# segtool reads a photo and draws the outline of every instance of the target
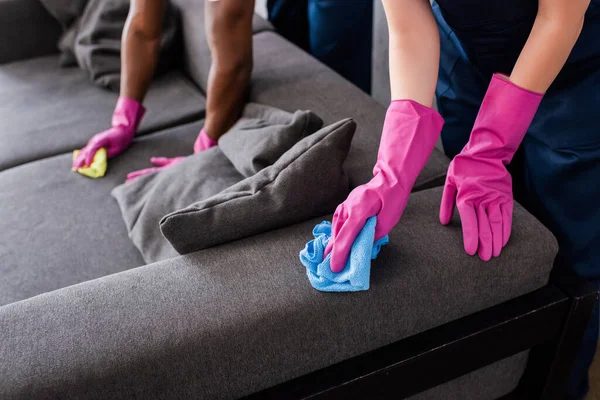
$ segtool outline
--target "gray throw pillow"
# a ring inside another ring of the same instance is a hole
[[[164,236],[180,254],[185,254],[230,241],[239,239],[330,213],[345,199],[349,191],[349,180],[342,167],[350,147],[356,126],[354,120],[346,119],[331,125],[310,136],[303,139],[287,152],[272,166],[262,169],[259,173],[236,184],[208,199],[194,204],[165,216],[161,221],[161,229]]]
[[[273,164],[284,153],[303,138],[319,130],[323,124],[321,118],[309,111],[297,111],[293,114],[268,106],[255,103],[250,103],[245,106],[241,119],[230,130],[236,134],[227,134],[220,138],[219,146],[223,152],[241,174],[246,177],[253,176],[264,168]]]
[[[270,165],[302,139],[318,130],[322,125],[322,120],[310,111],[298,111],[293,114],[272,107],[249,103],[245,108],[242,118],[219,141],[219,146],[188,157],[180,163],[153,174],[142,176],[132,182],[118,186],[112,192],[112,196],[117,200],[131,240],[141,253],[145,261],[149,263],[171,258],[178,254],[160,232],[159,222],[163,216],[199,201],[204,200],[243,180],[249,174],[253,174]],[[202,234],[209,235],[213,233],[206,229]]]
[[[218,147],[210,149],[188,157],[181,162],[157,173],[142,176],[130,183],[123,184],[113,189],[112,196],[117,200],[131,240],[138,249],[147,263],[168,259],[178,255],[160,232],[159,223],[162,217],[166,214],[186,206],[199,199],[206,199],[218,193],[244,179]]]

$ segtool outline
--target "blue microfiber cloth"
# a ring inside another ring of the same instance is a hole
[[[314,240],[310,241],[300,253],[300,260],[307,270],[307,275],[312,286],[319,291],[330,292],[346,292],[369,290],[371,260],[376,258],[380,251],[382,246],[389,242],[388,235],[374,243],[376,221],[375,216],[368,219],[365,225],[353,243],[348,261],[344,269],[338,273],[331,272],[330,263],[331,253],[323,260],[324,252],[331,236],[332,227],[330,222],[325,221],[317,225],[313,230]]]

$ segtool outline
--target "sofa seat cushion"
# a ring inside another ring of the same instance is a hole
[[[153,156],[173,157],[190,154],[202,121],[166,131],[137,138],[125,153],[111,160],[106,176],[100,179],[86,178],[70,170],[72,157],[70,153],[36,161],[0,172],[0,218],[3,228],[0,232],[0,305],[9,303],[74,284],[145,264],[138,251],[130,240],[117,203],[111,196],[111,190],[124,182],[128,172],[151,166],[149,160]]]
[[[0,170],[39,159],[65,153],[84,146],[93,135],[110,127],[111,116],[118,98],[117,94],[97,87],[90,83],[85,73],[77,68],[59,68],[58,54],[6,64],[0,66],[0,142]],[[145,102],[147,111],[137,135],[141,135],[203,118],[205,110],[205,97],[180,71],[173,70],[157,78],[150,89]]]
[[[117,203],[110,195],[112,189],[124,182],[128,172],[150,167],[149,157],[158,156],[172,157],[190,154],[202,121],[138,137],[126,152],[110,161],[106,177],[93,180],[70,171],[72,156],[70,152],[20,165],[0,172],[0,219],[7,228],[0,232],[0,305],[10,303],[73,284],[146,264],[129,237]],[[416,182],[419,186],[424,178],[423,173]],[[34,244],[36,251],[30,251]]]
[[[515,205],[513,235],[501,256],[486,263],[464,253],[461,230],[456,218],[447,228],[439,223],[438,216],[441,187],[413,194],[400,224],[390,232],[390,244],[381,251],[371,270],[371,288],[364,292],[333,294],[313,290],[297,254],[311,238],[311,230],[321,218],[87,282],[0,308],[0,331],[7,333],[0,338],[0,359],[11,360],[10,366],[0,364],[0,376],[4,376],[0,397],[20,396],[34,398],[40,395],[73,399],[92,393],[94,398],[110,398],[115,392],[128,399],[153,397],[215,399],[236,398],[314,371],[449,322],[532,291],[546,285],[557,247],[554,237],[519,205]]]

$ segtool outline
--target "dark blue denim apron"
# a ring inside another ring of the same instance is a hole
[[[593,0],[586,16],[583,30],[566,64],[546,94],[527,134],[509,169],[513,177],[515,198],[548,227],[558,239],[560,248],[556,266],[572,268],[581,276],[598,285],[600,281],[600,120],[596,119],[600,110],[600,0]],[[510,73],[527,39],[537,13],[537,0],[480,1],[476,0],[440,0],[433,6],[441,37],[441,61],[436,95],[439,109],[445,120],[442,138],[447,156],[452,157],[459,153],[468,140],[475,119],[492,74],[496,72]],[[587,330],[569,386],[569,399],[582,399],[588,390],[587,372],[593,358],[597,343],[599,318],[597,305]]]
[[[305,50],[365,91],[369,93],[371,86],[371,65],[373,0],[268,0],[269,19],[281,35]]]

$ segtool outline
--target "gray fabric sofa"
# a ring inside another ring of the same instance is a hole
[[[116,202],[109,193],[131,171],[146,167],[151,155],[174,156],[189,154],[202,122],[210,56],[203,33],[203,0],[174,0],[182,12],[184,51],[181,67],[155,80],[147,100],[148,113],[132,148],[112,161],[106,178],[92,181],[70,172],[71,151],[82,146],[91,135],[106,128],[117,95],[92,86],[78,69],[60,69],[53,45],[61,30],[35,0],[0,0],[0,33],[0,285],[0,399],[51,398],[239,398],[393,343],[539,289],[547,283],[557,247],[552,234],[522,208],[516,205],[513,236],[502,256],[487,263],[463,253],[459,220],[444,228],[436,218],[448,159],[436,149],[419,178],[403,220],[390,234],[391,243],[373,265],[370,291],[353,294],[323,294],[311,288],[297,254],[311,237],[311,227],[328,216],[145,266],[128,236]],[[250,100],[287,110],[312,109],[328,124],[350,116],[358,127],[345,167],[354,186],[370,180],[386,108],[280,36],[263,19],[255,17],[254,62]],[[506,395],[516,387],[527,362],[526,351],[414,396],[420,399],[493,399]]]

